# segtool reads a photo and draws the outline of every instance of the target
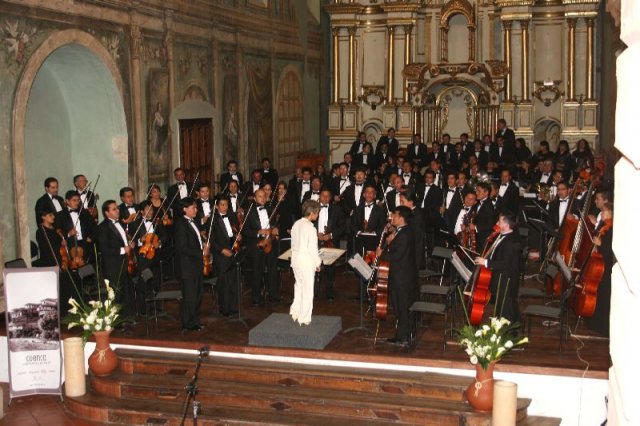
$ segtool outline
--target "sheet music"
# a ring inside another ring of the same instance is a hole
[[[566,264],[562,255],[558,252],[557,253],[556,251],[554,261],[555,259],[556,264],[562,273],[566,280],[570,283],[572,280],[572,275],[570,270]]]
[[[324,265],[333,265],[346,251],[345,249],[335,248],[323,248],[319,250],[319,255]]]
[[[472,272],[468,269],[464,263],[455,251],[452,255],[451,263],[463,279],[465,283],[468,283],[470,278],[471,278]]]
[[[373,273],[373,270],[358,253],[348,260],[349,265],[351,265],[360,276],[365,280],[369,280]]]

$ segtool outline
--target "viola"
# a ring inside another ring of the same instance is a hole
[[[84,257],[84,252],[82,247],[77,245],[77,238],[75,244],[69,251],[70,258],[70,262],[69,266],[70,266],[72,270],[76,270],[80,268],[86,264]]]
[[[599,286],[605,271],[605,263],[602,254],[595,250],[597,245],[593,244],[591,255],[584,266],[581,270],[581,275],[576,282],[576,286],[579,290],[574,293],[573,304],[574,311],[578,317],[590,317],[594,314],[597,302],[597,295]],[[602,238],[612,227],[613,223],[613,219],[604,219],[604,226],[598,231],[598,237]]]
[[[160,241],[158,235],[154,233],[147,233],[144,238],[143,246],[139,248],[139,254],[149,260],[152,260],[155,256],[156,252],[159,247]]]
[[[212,256],[210,253],[206,256],[203,252],[203,276],[207,276],[211,275],[213,268],[213,261]]]
[[[57,234],[61,237],[61,245],[59,251],[60,256],[61,260],[60,268],[65,271],[68,270],[71,261],[68,249],[65,243],[65,240],[61,230],[56,230]],[[45,234],[46,236],[46,231]]]

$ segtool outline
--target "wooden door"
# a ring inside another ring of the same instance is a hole
[[[180,136],[180,165],[183,169],[185,173],[187,181],[193,181],[198,174],[198,183],[205,182],[212,183],[213,177],[213,144],[212,119],[186,119],[184,120],[179,120]]]

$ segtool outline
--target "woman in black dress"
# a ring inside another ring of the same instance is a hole
[[[55,217],[53,212],[47,210],[39,212],[41,223],[36,232],[36,240],[39,249],[40,257],[34,266],[45,267],[57,266],[62,267],[62,262],[60,250],[63,245],[66,246],[66,242],[54,227]]]

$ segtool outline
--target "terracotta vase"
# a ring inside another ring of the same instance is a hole
[[[110,346],[110,342],[109,338],[111,331],[98,331],[93,333],[96,342],[96,346],[94,351],[88,359],[88,365],[93,374],[97,376],[106,376],[112,373],[116,368],[118,364],[118,360],[117,356]]]
[[[493,373],[495,362],[491,362],[485,371],[480,364],[481,363],[476,364],[476,378],[468,387],[466,391],[466,395],[470,405],[475,409],[479,411],[488,411],[492,410],[493,402],[493,398],[494,382]]]

